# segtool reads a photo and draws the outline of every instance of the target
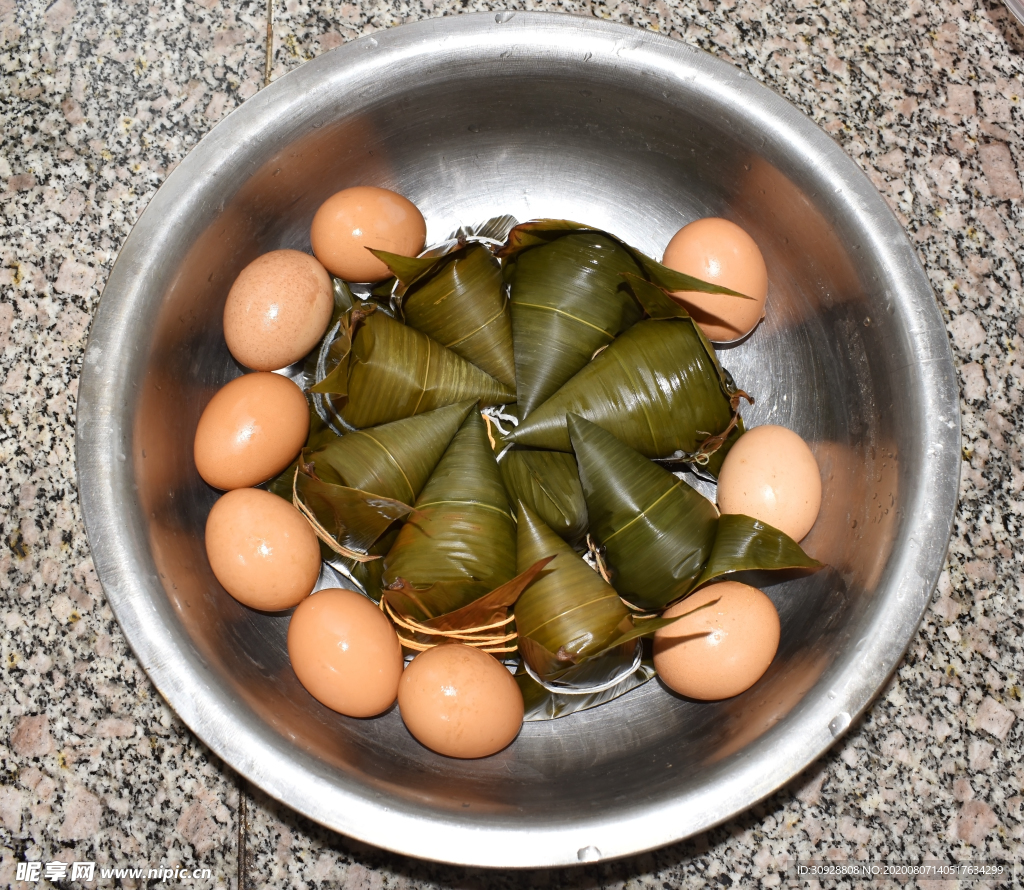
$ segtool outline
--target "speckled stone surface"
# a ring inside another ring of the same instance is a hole
[[[274,77],[355,36],[421,17],[495,8],[566,10],[654,29],[709,50],[774,88],[824,127],[867,172],[911,234],[943,310],[961,377],[964,438],[961,502],[948,561],[927,618],[889,687],[835,749],[784,790],[740,818],[693,840],[631,859],[564,872],[486,873],[416,862],[366,847],[314,826],[248,787],[240,825],[239,780],[184,727],[154,691],[126,645],[93,571],[76,495],[72,437],[78,376],[89,323],[116,252],[161,181],[213,124],[262,86],[266,21],[263,0],[0,0],[0,612],[0,884],[14,882],[18,860],[93,860],[101,864],[208,867],[214,877],[180,884],[293,888],[654,888],[787,885],[786,865],[807,858],[1016,860],[1019,886],[1024,878],[1024,695],[1024,552],[1019,543],[1024,516],[1024,285],[1024,32],[994,0],[774,0],[678,0],[485,3],[480,0],[275,0]]]

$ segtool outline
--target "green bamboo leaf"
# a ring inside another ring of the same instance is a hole
[[[444,261],[444,255],[417,257],[407,257],[381,250],[370,248],[370,252],[384,263],[403,287],[407,288],[431,272]]]
[[[322,351],[335,339],[338,330],[347,329],[348,325],[341,325],[342,320],[350,318],[358,303],[347,283],[337,278],[332,278],[333,304],[332,315],[326,331],[318,346],[305,358],[303,366],[305,385],[307,389],[321,377],[317,373],[317,364]]]
[[[572,546],[582,541],[587,531],[587,508],[574,456],[561,452],[541,451],[513,448],[505,453],[499,463],[502,478],[511,503],[523,503],[554,531]]]
[[[807,555],[797,543],[783,532],[761,521],[742,514],[723,514],[719,520],[715,542],[709,560],[695,586],[700,586],[723,575],[738,571],[792,569],[796,568],[817,569],[823,567],[821,563]]]
[[[693,608],[684,613],[668,618],[659,618],[634,616],[632,626],[625,628],[619,635],[612,638],[601,652],[595,653],[598,657],[603,656],[620,646],[626,645],[638,639],[652,635],[657,631],[671,625],[685,617],[694,613],[713,606],[719,602],[718,598]],[[696,634],[700,636],[705,634]]]
[[[556,556],[556,560],[521,595],[515,607],[520,654],[543,680],[565,679],[580,674],[570,670],[606,647],[607,642],[624,629],[621,625],[630,623],[630,613],[615,591],[560,538],[524,505],[519,504],[518,516],[517,565],[524,568],[545,557]],[[601,671],[606,678],[633,656],[632,649],[607,660]]]
[[[687,319],[691,317],[684,306],[674,300],[661,288],[642,278],[632,275],[626,275],[627,281],[639,303],[640,303],[648,317],[658,320],[677,318]]]
[[[332,359],[332,370],[323,379],[316,382],[309,391],[316,394],[329,394],[333,396],[332,402],[339,407],[344,405],[348,396],[348,382],[351,344],[344,341],[348,338],[341,337],[334,341],[330,355]]]
[[[296,459],[292,464],[276,477],[266,484],[267,490],[290,502],[292,501],[292,482],[300,460]]]
[[[394,291],[400,284],[394,275],[379,282],[370,289],[370,297],[376,302],[382,302],[386,301],[390,303],[391,296]]]
[[[641,318],[641,311],[625,283],[625,273],[641,274],[642,270],[617,240],[594,230],[566,230],[557,235],[549,231],[544,241],[512,253],[506,248],[501,254],[514,260],[505,274],[510,286],[511,318],[514,347],[517,400],[522,416],[526,417],[588,362],[596,352]]]
[[[352,319],[356,311],[356,300],[347,283],[337,278],[333,278],[334,307],[331,320],[319,345],[304,359],[302,383],[314,412],[331,431],[337,433],[345,426],[337,419],[337,413],[347,400],[347,372],[348,356],[351,346]],[[316,389],[322,384],[322,390],[340,389],[334,396]]]
[[[341,279],[334,277],[332,280],[334,303],[334,307],[331,320],[332,324],[337,321],[346,313],[354,309],[357,305],[357,301],[347,283]]]
[[[365,553],[395,521],[409,514],[413,508],[396,500],[343,486],[323,482],[300,470],[295,481],[295,488],[298,498],[314,515],[320,524],[341,546],[354,551]]]
[[[618,634],[612,637],[603,649],[596,653],[594,657],[600,657],[611,651],[640,639],[651,635],[661,628],[671,625],[684,616],[678,616],[670,618],[659,618],[633,619],[633,623]]]
[[[408,282],[399,274],[403,287],[395,294],[398,308],[406,323],[431,337],[510,388],[516,386],[511,321],[499,264],[487,247],[476,242],[455,249],[442,257],[431,260],[431,266]]]
[[[643,269],[646,276],[651,282],[668,291],[693,291],[705,293],[724,295],[746,300],[752,300],[753,298],[722,286],[709,283],[695,277],[669,268],[634,249],[630,248],[636,260]]]
[[[321,449],[304,455],[305,463],[311,466],[316,477],[323,481],[371,492],[410,504],[414,502],[452,439],[469,413],[477,405],[472,399],[336,438]]]
[[[366,318],[356,332],[352,345],[348,376],[348,401],[340,412],[341,419],[351,428],[364,428],[374,426],[470,399],[479,399],[483,406],[503,404],[514,397],[513,391],[426,335],[377,312]]]
[[[506,437],[512,442],[532,447],[569,452],[571,447],[565,414],[573,412],[605,429],[648,458],[667,458],[678,452],[695,453],[705,440],[728,430],[735,413],[692,322],[680,319],[642,320],[620,336]]]
[[[516,573],[515,524],[480,414],[472,410],[463,423],[417,499],[415,515],[405,523],[385,561],[383,584],[388,587],[402,578],[418,590],[420,602],[409,614],[420,622],[457,610],[513,578]]]
[[[318,360],[326,340],[333,339],[335,327],[346,314],[351,312],[356,307],[356,301],[347,283],[337,278],[332,278],[333,302],[332,316],[323,337],[316,347],[303,360],[303,372],[302,387],[307,390],[318,380],[317,369]]]
[[[321,419],[311,404],[310,409],[310,431],[307,437],[305,449],[315,451],[325,447],[331,442],[339,438],[337,434]]]
[[[630,604],[645,611],[658,611],[692,591],[713,550],[719,515],[714,504],[686,483],[618,440],[614,435],[574,414],[568,414],[568,428],[579,467],[579,476],[590,519],[590,534],[603,547],[612,582],[619,594]]]

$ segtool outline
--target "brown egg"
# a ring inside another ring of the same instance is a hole
[[[215,503],[207,519],[205,537],[207,553],[213,572],[228,593],[248,607],[268,611],[277,611],[291,608],[310,594],[319,577],[321,562],[319,543],[309,524],[294,506],[276,495],[260,489],[244,488],[228,492]]]
[[[366,597],[349,590],[335,588],[321,590],[301,603],[291,618],[288,633],[288,650],[292,666],[300,682],[316,699],[331,709],[351,717],[371,717],[388,709],[395,700],[403,670],[403,656],[398,637],[391,623],[378,606]]]
[[[676,292],[672,296],[685,307],[711,341],[727,342],[739,339],[754,329],[763,316],[768,287],[767,271],[763,257],[756,243],[741,227],[725,219],[706,218],[692,222],[678,231],[666,249],[662,263],[672,269],[730,289],[753,298],[748,300],[725,295],[705,294],[697,292]]]
[[[311,228],[311,241],[314,254],[331,273],[345,280],[357,282],[378,281],[390,275],[389,269],[366,248],[372,248],[407,256],[414,256],[424,249],[426,226],[422,215],[415,205],[401,195],[383,188],[360,186],[346,189],[335,194],[321,205],[314,217]]]
[[[305,397],[297,385],[287,378],[274,373],[256,372],[235,379],[219,390],[206,407],[198,423],[194,443],[194,457],[197,469],[204,480],[213,487],[226,490],[250,487],[268,480],[286,468],[302,448],[309,430],[309,413]]]
[[[225,304],[223,321],[225,338],[229,351],[240,363],[255,370],[268,371],[283,368],[306,356],[326,331],[333,311],[333,292],[331,279],[324,267],[313,257],[296,250],[276,250],[260,256],[243,269],[232,286]]]
[[[663,617],[669,618],[685,614],[714,600],[718,602],[655,632],[654,641],[654,665],[663,682],[679,694],[699,700],[718,700],[735,696],[752,686],[764,673],[774,658],[780,640],[780,625],[777,611],[769,598],[760,590],[738,582],[726,581],[703,588],[664,612]]]
[[[819,511],[822,492],[818,465],[809,447],[799,435],[783,426],[765,425],[750,430],[742,435],[726,456],[718,480],[717,501],[721,513],[741,513],[760,520],[784,532],[796,541],[800,541],[811,530]]]
[[[460,758],[477,758],[494,754],[510,744],[520,730],[524,715],[524,705],[519,687],[507,669],[491,655],[465,644],[445,644],[419,653],[408,666],[399,684],[398,699],[401,716],[412,735],[425,746],[443,755]]]

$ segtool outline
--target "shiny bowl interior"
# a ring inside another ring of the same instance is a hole
[[[362,38],[303,66],[256,95],[214,129],[170,176],[127,239],[107,284],[87,352],[78,403],[78,469],[85,518],[99,576],[134,652],[171,706],[219,757],[268,793],[324,825],[371,843],[418,857],[483,866],[552,866],[622,856],[689,836],[736,814],[781,786],[826,749],[881,688],[912,638],[941,568],[955,507],[959,462],[959,416],[955,374],[944,328],[927,280],[903,231],[869,181],[830,139],[789,104],[728,64],[661,36],[592,19],[505,12],[430,20]],[[515,744],[496,756],[468,763],[436,756],[411,739],[395,710],[375,720],[353,720],[330,712],[305,693],[289,668],[285,649],[286,617],[254,613],[227,597],[211,573],[202,542],[205,517],[217,496],[194,472],[192,442],[199,415],[216,389],[241,372],[224,345],[220,313],[234,276],[258,254],[281,246],[309,250],[309,223],[321,200],[354,183],[397,189],[418,204],[428,221],[428,241],[494,215],[569,218],[606,228],[657,257],[679,226],[702,215],[726,216],[746,228],[762,247],[771,279],[767,320],[743,343],[721,351],[722,362],[758,401],[745,415],[748,425],[772,422],[792,427],[813,445],[824,477],[823,509],[804,547],[830,568],[766,586],[782,617],[781,649],[766,676],[747,694],[713,705],[683,701],[653,681],[612,704],[552,722],[528,723]]]

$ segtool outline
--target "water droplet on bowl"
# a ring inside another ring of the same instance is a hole
[[[515,16],[515,12],[509,11],[500,12],[495,15],[495,22],[498,24],[503,24],[511,20]]]
[[[579,862],[589,862],[598,861],[601,857],[601,852],[596,846],[591,845],[578,849],[577,858]]]

